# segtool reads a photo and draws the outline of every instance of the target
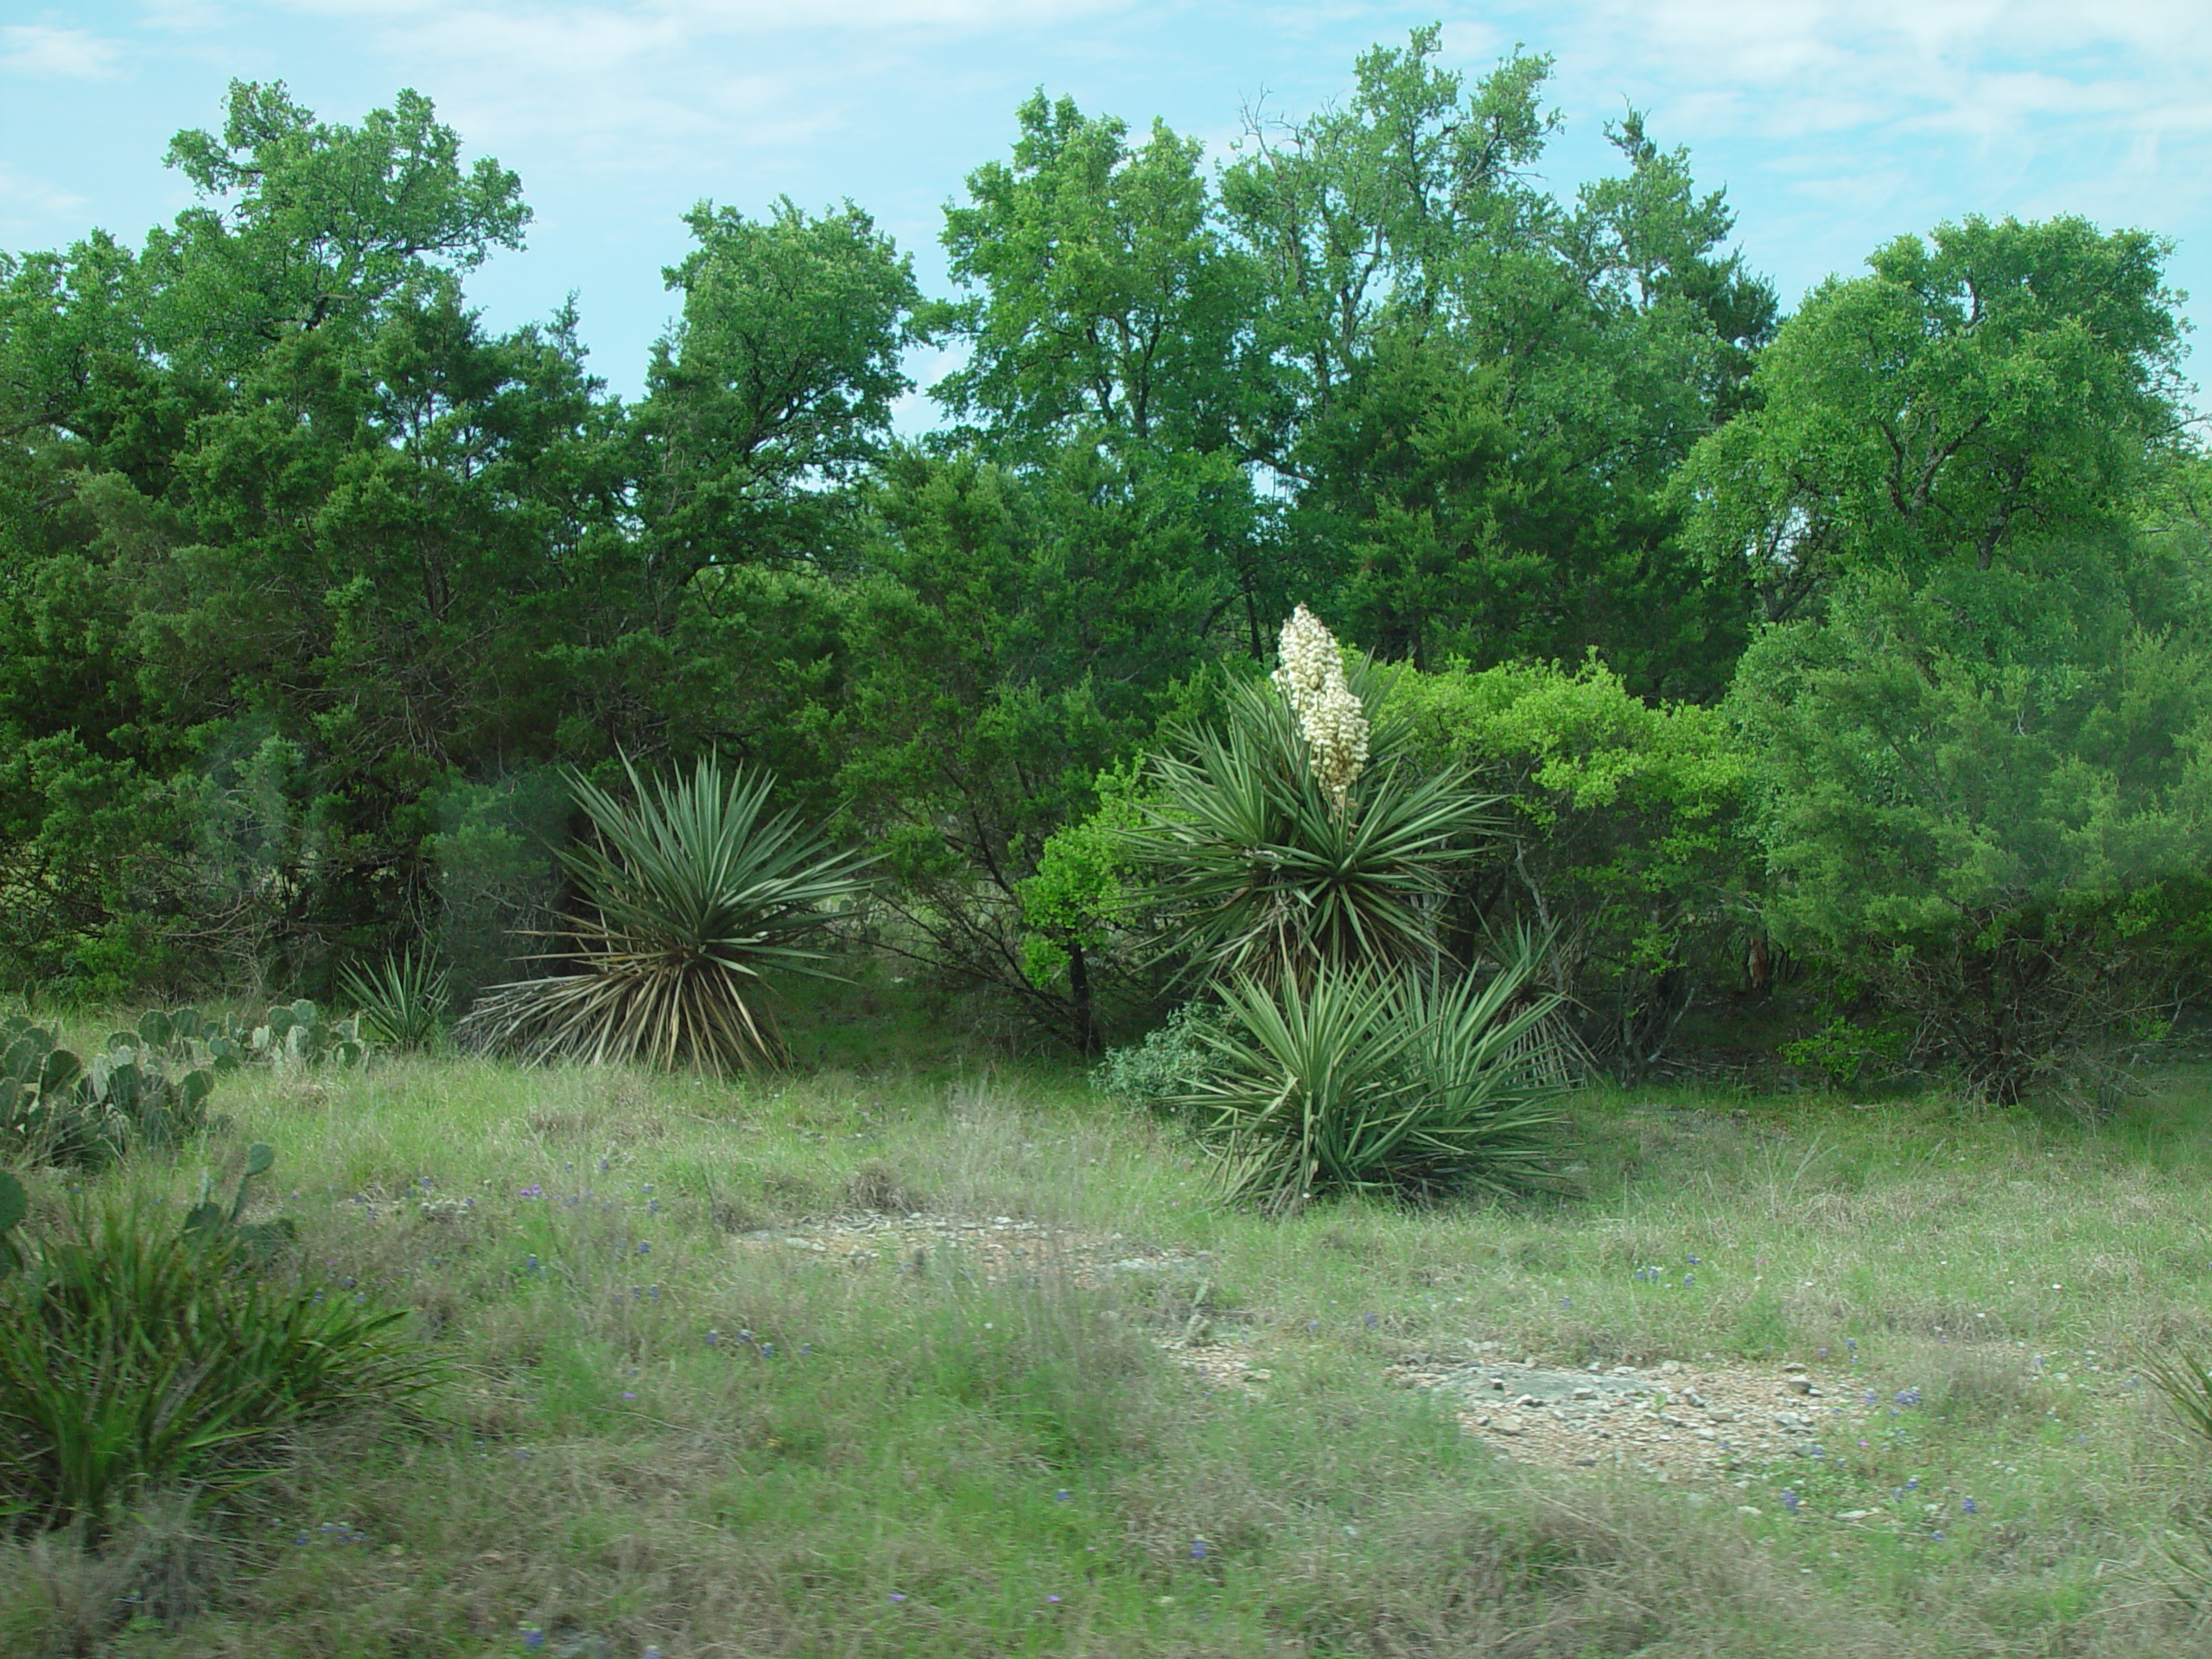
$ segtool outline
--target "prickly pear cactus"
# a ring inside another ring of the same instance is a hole
[[[228,1208],[213,1198],[213,1177],[203,1175],[200,1201],[188,1212],[181,1229],[187,1236],[202,1244],[226,1243],[264,1260],[294,1240],[296,1229],[289,1217],[249,1224],[241,1221],[249,1199],[249,1184],[273,1166],[274,1151],[267,1143],[255,1142],[248,1149],[245,1168]]]
[[[53,1033],[18,1017],[0,1022],[0,1142],[57,1164],[96,1167],[137,1142],[174,1146],[204,1130],[216,1072],[238,1065],[236,1043],[219,1049],[205,1034],[210,1028],[195,1010],[172,1014],[152,1010],[132,1030],[115,1032],[88,1063],[55,1044]]]
[[[330,1064],[350,1065],[359,1063],[365,1052],[354,1020],[332,1020],[310,999],[270,1007],[265,1021],[251,1032],[247,1046],[253,1058],[301,1066]]]

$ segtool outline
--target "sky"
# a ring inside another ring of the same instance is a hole
[[[1141,128],[1156,116],[1226,159],[1249,107],[1294,118],[1346,93],[1359,51],[1440,22],[1446,65],[1478,75],[1518,42],[1556,59],[1549,99],[1566,120],[1540,170],[1562,195],[1608,169],[1603,125],[1632,105],[1662,145],[1687,144],[1701,188],[1726,188],[1748,262],[1774,281],[1787,308],[1830,273],[1855,274],[1881,243],[1971,213],[2029,218],[2071,213],[2172,238],[2169,284],[2199,295],[2183,315],[2212,320],[2212,6],[2201,0],[1592,0],[1502,4],[1210,3],[1192,0],[0,0],[0,249],[60,248],[99,226],[134,242],[190,202],[190,186],[160,160],[174,131],[219,126],[229,79],[280,79],[324,119],[351,124],[410,86],[432,98],[466,148],[518,170],[536,216],[526,251],[499,254],[469,280],[470,296],[499,328],[544,318],[574,291],[594,371],[631,396],[673,308],[660,273],[686,251],[681,213],[703,198],[757,215],[783,194],[814,212],[850,198],[913,254],[925,289],[944,291],[941,211],[974,168],[1008,151],[1018,105],[1037,87]]]

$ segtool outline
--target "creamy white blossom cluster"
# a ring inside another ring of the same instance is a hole
[[[1343,812],[1351,787],[1368,760],[1370,731],[1363,704],[1345,683],[1340,646],[1327,628],[1301,603],[1281,632],[1281,665],[1272,677],[1286,695],[1307,741],[1313,770],[1337,811]]]

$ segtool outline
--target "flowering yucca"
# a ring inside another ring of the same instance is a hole
[[[1325,626],[1301,602],[1282,628],[1280,639],[1281,664],[1272,677],[1287,697],[1309,748],[1313,772],[1338,813],[1344,811],[1351,788],[1369,758],[1370,726],[1362,700],[1348,687],[1339,645]]]
[[[1357,658],[1349,666],[1326,629],[1301,607],[1282,632],[1283,663],[1272,684],[1251,681],[1233,688],[1221,723],[1194,728],[1151,763],[1143,823],[1124,837],[1134,862],[1147,871],[1147,890],[1173,918],[1194,967],[1211,976],[1306,982],[1323,965],[1386,967],[1438,960],[1435,922],[1458,872],[1496,829],[1492,801],[1472,793],[1459,769],[1423,772],[1407,755],[1407,727],[1382,712],[1383,672]]]

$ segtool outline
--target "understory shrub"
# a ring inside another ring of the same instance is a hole
[[[1165,1022],[1135,1044],[1110,1049],[1090,1075],[1092,1088],[1100,1094],[1135,1105],[1160,1108],[1191,1093],[1212,1072],[1214,1062],[1206,1035],[1218,1028],[1217,1017],[1206,1006],[1193,1001],[1174,1009]]]
[[[1739,833],[1749,762],[1741,742],[1718,710],[1696,705],[1648,703],[1594,657],[1576,669],[1556,664],[1505,664],[1478,671],[1457,663],[1440,672],[1401,671],[1394,678],[1389,708],[1410,728],[1412,752],[1427,766],[1456,766],[1508,803],[1511,831],[1497,856],[1472,869],[1454,896],[1452,932],[1470,938],[1484,929],[1535,928],[1551,938],[1545,979],[1564,995],[1577,1035],[1597,1062],[1624,1079],[1641,1076],[1663,1058],[1683,1015],[1722,983],[1734,979],[1754,879],[1751,847]]]

